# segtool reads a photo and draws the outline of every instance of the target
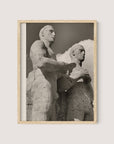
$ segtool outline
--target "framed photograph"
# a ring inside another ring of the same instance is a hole
[[[97,123],[97,41],[97,22],[94,20],[71,20],[73,21],[65,20],[41,20],[34,21],[32,20],[28,21],[18,20],[18,34],[17,32],[18,39],[18,89],[18,123],[32,124],[36,123],[40,124],[41,123],[69,123]]]

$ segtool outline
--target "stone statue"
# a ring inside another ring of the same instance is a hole
[[[72,46],[72,47],[70,51],[71,62],[76,63],[76,67],[74,68],[70,74],[70,78],[76,80],[73,86],[68,90],[66,95],[67,99],[67,105],[66,120],[69,121],[88,121],[92,121],[94,119],[93,116],[93,91],[90,81],[91,83],[91,79],[89,74],[87,70],[82,68],[82,62],[84,61],[85,57],[85,50],[83,46],[79,44]]]
[[[75,67],[75,63],[67,64],[63,62],[58,62],[56,61],[56,57],[52,49],[51,50],[51,46],[55,39],[55,33],[54,28],[50,25],[46,25],[40,30],[39,34],[40,40],[36,40],[32,45],[30,51],[30,57],[32,61],[33,69],[33,71],[29,73],[27,80],[27,92],[28,96],[32,98],[32,109],[31,120],[34,121],[56,121],[56,116],[57,118],[56,111],[56,102],[58,98],[57,87],[57,81],[58,77],[65,73],[66,73],[67,70],[71,70]]]

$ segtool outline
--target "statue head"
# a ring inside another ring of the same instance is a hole
[[[83,46],[79,44],[76,44],[72,46],[70,52],[70,54],[71,60],[75,62],[76,61],[83,62],[85,58],[85,50]]]
[[[45,26],[40,30],[39,35],[39,36],[41,40],[45,40],[49,42],[54,42],[55,38],[55,33],[54,29],[51,25],[47,25]]]

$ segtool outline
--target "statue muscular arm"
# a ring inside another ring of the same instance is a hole
[[[48,58],[47,56],[47,52],[45,46],[43,42],[39,40],[35,41],[31,47],[30,54],[30,55],[33,65],[34,68],[38,68],[37,67],[41,69],[45,70],[49,72],[61,72],[68,69],[72,68],[76,65],[72,64],[67,64],[63,62],[58,62],[55,60],[51,58]]]

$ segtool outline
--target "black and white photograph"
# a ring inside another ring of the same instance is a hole
[[[97,59],[96,48],[97,50],[96,39],[96,20],[69,21],[18,21],[18,67],[19,71],[18,76],[19,81],[18,92],[18,122],[21,123],[97,123],[97,105],[96,82],[97,76],[96,72],[97,62],[96,64]]]
[[[113,132],[114,126],[114,55],[114,35],[113,31],[114,27],[114,0],[105,1],[93,0],[53,0],[33,0],[29,1],[25,0],[1,0],[0,11],[1,19],[0,28],[1,43],[0,68],[0,80],[1,84],[0,95],[0,111],[1,115],[0,122],[0,144],[62,144],[114,144],[114,136]]]

